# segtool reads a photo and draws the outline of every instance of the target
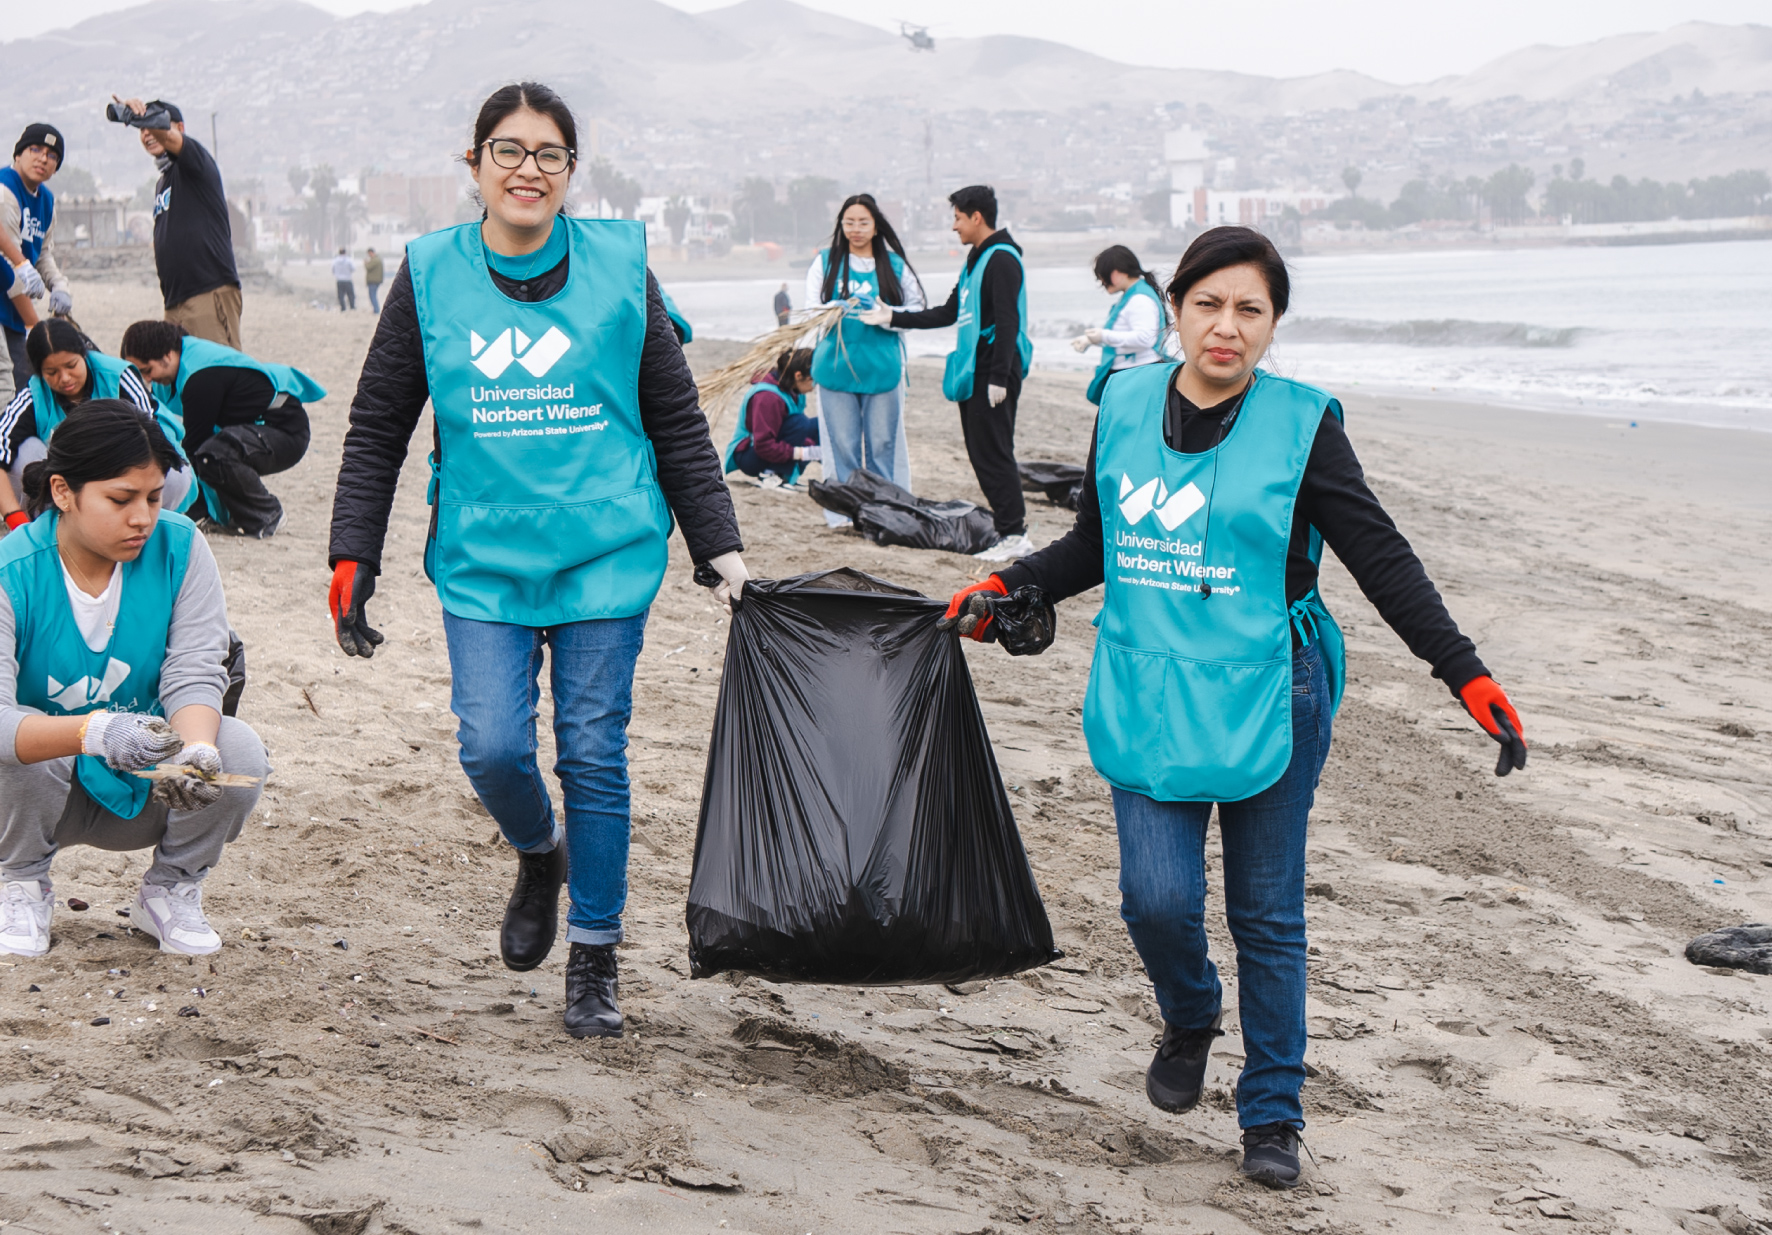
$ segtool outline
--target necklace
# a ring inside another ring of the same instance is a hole
[[[112,575],[115,571],[115,564],[112,565],[112,570],[105,575],[103,586],[96,593],[91,590],[89,583],[75,566],[58,543],[58,555],[64,567],[75,580],[80,589],[88,595],[93,596],[101,595],[109,585]]]

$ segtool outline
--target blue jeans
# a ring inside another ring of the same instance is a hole
[[[474,790],[512,847],[527,853],[547,853],[564,839],[569,865],[568,941],[600,945],[621,941],[630,835],[630,799],[626,752],[633,680],[647,615],[538,628],[466,619],[443,613],[453,680],[451,707],[460,722],[461,764]],[[543,646],[550,648],[556,763],[565,805],[564,829],[556,822],[547,787],[538,767],[536,725]]]
[[[373,312],[379,313],[380,309],[379,301],[380,283],[366,283],[368,297],[370,301]]]
[[[904,386],[902,382],[895,390],[874,394],[858,394],[819,387],[821,434],[824,449],[823,472],[827,480],[841,483],[853,471],[864,467],[907,490],[911,490],[907,440],[903,428]],[[827,521],[835,526],[845,523],[845,517],[826,511]]]
[[[788,415],[783,421],[777,433],[778,440],[795,447],[814,445],[820,443],[820,423],[818,419],[795,412]],[[764,471],[773,470],[785,480],[791,477],[800,465],[792,460],[779,464],[767,464],[748,443],[734,452],[733,461],[737,468],[751,476],[761,476]]]
[[[1308,815],[1331,738],[1329,683],[1317,646],[1294,653],[1292,693],[1294,744],[1291,764],[1277,783],[1248,799],[1218,804],[1227,921],[1236,947],[1240,1018],[1245,1061],[1236,1092],[1240,1127],[1282,1122],[1303,1128],[1300,1090],[1305,1076],[1306,1020],[1305,852]],[[1113,798],[1120,845],[1122,916],[1153,985],[1165,1021],[1182,1028],[1207,1027],[1221,1010],[1222,988],[1208,949],[1205,921],[1205,841],[1213,803],[1159,802],[1116,787]]]

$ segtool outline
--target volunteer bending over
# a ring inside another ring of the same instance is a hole
[[[1365,483],[1336,400],[1325,391],[1257,370],[1290,298],[1287,268],[1270,242],[1254,229],[1221,226],[1191,244],[1167,289],[1185,362],[1147,365],[1109,381],[1098,417],[1076,525],[1063,539],[955,596],[948,615],[964,635],[989,638],[989,597],[1033,584],[1060,600],[1106,583],[1083,719],[1093,765],[1111,785],[1120,846],[1122,915],[1154,988],[1167,1027],[1147,1075],[1147,1095],[1161,1109],[1180,1113],[1198,1103],[1221,1018],[1221,985],[1208,953],[1204,919],[1206,830],[1216,803],[1223,846],[1226,915],[1236,947],[1244,1066],[1236,1088],[1246,1174],[1277,1188],[1296,1183],[1306,1034],[1305,860],[1307,821],[1344,679],[1341,635],[1316,589],[1321,543],[1329,543],[1383,618],[1503,747],[1500,774],[1526,763],[1519,716],[1449,614],[1418,558]]]
[[[1105,289],[1118,295],[1102,328],[1091,328],[1071,341],[1074,351],[1083,352],[1096,345],[1102,348],[1101,360],[1087,389],[1088,401],[1099,406],[1109,377],[1124,370],[1158,362],[1163,358],[1158,350],[1169,319],[1155,278],[1141,266],[1136,256],[1127,246],[1113,245],[1096,256],[1093,266],[1095,276]]]
[[[25,467],[45,457],[48,442],[70,411],[94,399],[123,400],[157,422],[176,449],[182,445],[183,427],[177,417],[155,400],[146,383],[128,362],[88,349],[88,340],[71,321],[53,318],[39,321],[29,332],[25,344],[32,377],[0,413],[0,465],[9,471],[12,486],[0,485],[0,513],[9,529],[28,521],[23,478]],[[167,474],[161,508],[182,513],[194,500],[192,472],[181,452],[178,467]]]
[[[258,801],[261,785],[223,787],[214,780],[224,772],[262,780],[269,772],[264,746],[247,724],[222,714],[230,631],[220,576],[210,549],[189,519],[160,509],[164,480],[180,459],[160,427],[127,401],[101,398],[73,410],[55,433],[45,459],[27,469],[34,521],[0,541],[0,952],[37,957],[49,951],[54,898],[50,870],[58,850],[75,844],[125,852],[153,847],[153,859],[130,910],[130,920],[168,952],[199,956],[217,951],[221,941],[202,911],[202,883]],[[164,763],[189,772],[153,783],[132,774]]]
[[[673,513],[703,582],[714,584],[718,601],[735,600],[746,576],[735,514],[694,382],[646,259],[644,226],[634,221],[566,218],[562,213],[576,156],[576,124],[564,100],[542,84],[522,83],[497,90],[481,107],[466,159],[485,206],[484,219],[417,238],[389,291],[352,408],[332,513],[330,610],[346,654],[368,656],[383,639],[366,620],[399,471],[428,397],[434,412],[430,528],[424,561],[442,602],[464,772],[519,857],[501,935],[502,958],[512,970],[534,969],[556,941],[558,892],[571,871],[565,1026],[574,1037],[621,1035],[615,945],[621,940],[630,829],[626,742],[635,667],[647,614],[664,576]],[[547,648],[565,823],[557,822],[536,757],[537,682]]]
[[[911,483],[904,419],[904,350],[901,335],[888,326],[869,325],[853,312],[818,339],[811,373],[819,389],[819,414],[827,455],[823,467],[825,479],[841,483],[853,471],[863,467],[909,491]],[[898,237],[871,194],[849,196],[840,208],[828,250],[815,256],[806,276],[806,305],[821,307],[851,301],[856,312],[879,308],[917,312],[925,307],[924,292]],[[850,522],[846,517],[826,511],[827,522],[839,527]]]
[[[290,366],[262,361],[233,348],[192,335],[172,321],[144,320],[129,325],[122,338],[122,354],[154,383],[155,392],[182,424],[185,448],[201,486],[205,512],[214,529],[263,540],[281,529],[287,516],[281,503],[264,485],[262,477],[291,469],[304,457],[310,441],[310,421],[305,405],[323,399],[327,392],[308,375]]]
[[[741,396],[737,424],[723,461],[727,472],[739,470],[753,477],[773,476],[786,483],[795,480],[806,461],[821,461],[820,420],[804,414],[804,398],[814,387],[811,370],[815,359],[812,349],[789,349],[780,354],[772,370],[759,378]]]

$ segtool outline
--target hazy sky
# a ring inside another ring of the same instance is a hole
[[[1480,3],[1450,4],[1427,0],[1269,0],[1249,7],[1205,0],[1116,0],[1101,6],[1074,0],[801,0],[814,7],[894,29],[899,18],[930,23],[935,38],[1014,32],[1065,42],[1123,61],[1173,66],[1222,68],[1289,77],[1342,68],[1405,84],[1468,71],[1499,55],[1533,43],[1571,44],[1628,31],[1660,30],[1689,19],[1729,23],[1772,21],[1772,4],[1765,0],[1484,0]],[[100,13],[131,6],[132,0],[61,0],[54,4],[4,4],[0,40],[36,34]],[[311,0],[340,14],[406,7],[410,0]],[[730,0],[668,0],[693,12],[723,6]]]

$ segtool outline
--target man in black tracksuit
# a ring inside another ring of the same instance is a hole
[[[1020,307],[1023,281],[1022,263],[1006,252],[992,253],[983,272],[977,313],[981,337],[977,345],[971,396],[959,404],[964,441],[979,485],[993,513],[996,530],[1003,539],[979,555],[988,560],[1007,562],[1034,550],[1026,535],[1025,506],[1014,449],[1016,410],[1023,375],[1017,342],[1023,330]],[[950,196],[955,218],[953,231],[971,247],[966,266],[948,299],[942,306],[914,312],[876,310],[861,319],[897,329],[927,329],[954,326],[959,314],[959,290],[981,255],[996,245],[1021,251],[1006,230],[996,229],[997,201],[989,186],[969,186]],[[982,338],[995,327],[992,342]]]

